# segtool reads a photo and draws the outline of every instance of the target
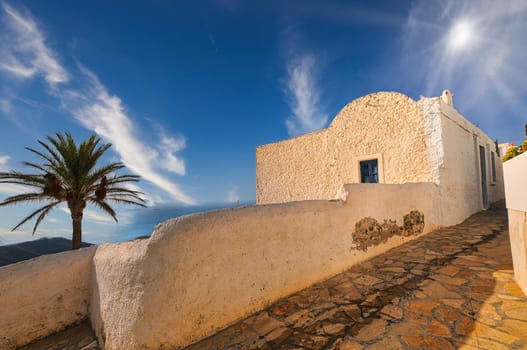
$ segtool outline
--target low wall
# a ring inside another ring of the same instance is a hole
[[[0,267],[0,349],[14,349],[35,340],[56,332],[87,317],[88,315],[91,285],[91,263],[96,247],[91,247],[75,251],[48,255],[11,265]]]
[[[336,274],[360,262],[416,237],[396,235],[366,249],[358,249],[352,238],[356,223],[368,215],[382,222],[386,219],[396,220],[400,226],[405,215],[414,209],[424,213],[425,222],[424,231],[431,231],[442,221],[436,212],[439,207],[438,187],[431,183],[397,185],[369,184],[346,185],[341,190],[339,200],[327,201],[307,201],[229,209],[176,218],[158,225],[150,239],[118,244],[100,245],[94,257],[94,292],[92,298],[92,325],[105,349],[167,349],[181,347],[211,334],[283,297]]]
[[[527,153],[525,153],[503,163],[505,186],[506,204],[508,209],[509,231],[513,261],[515,280],[527,296],[527,184],[526,180],[527,176]]]

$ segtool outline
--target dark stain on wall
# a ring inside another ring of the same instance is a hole
[[[389,238],[397,235],[404,236],[408,236],[417,235],[423,232],[425,222],[423,213],[416,210],[414,210],[403,217],[403,224],[400,228],[394,220],[384,220],[384,223],[380,224],[377,220],[370,217],[366,217],[358,221],[355,225],[355,230],[352,234],[353,241],[356,243],[356,248],[360,250],[367,251],[368,247],[378,245],[386,242]]]

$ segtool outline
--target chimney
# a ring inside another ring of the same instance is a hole
[[[449,106],[453,107],[453,95],[454,95],[451,91],[447,90],[444,90],[441,96],[441,98],[445,104],[449,105]]]

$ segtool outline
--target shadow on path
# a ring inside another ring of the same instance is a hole
[[[276,302],[264,310],[229,327],[214,335],[186,348],[187,350],[206,349],[456,349],[524,349],[527,345],[527,300],[513,280],[509,241],[506,229],[506,211],[502,208],[495,208],[474,215],[461,224],[432,232],[383,254],[327,280]]]

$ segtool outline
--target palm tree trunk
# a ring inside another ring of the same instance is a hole
[[[72,250],[75,250],[80,248],[81,247],[82,235],[82,213],[83,212],[79,213],[72,214],[72,223],[73,227],[72,242]]]

